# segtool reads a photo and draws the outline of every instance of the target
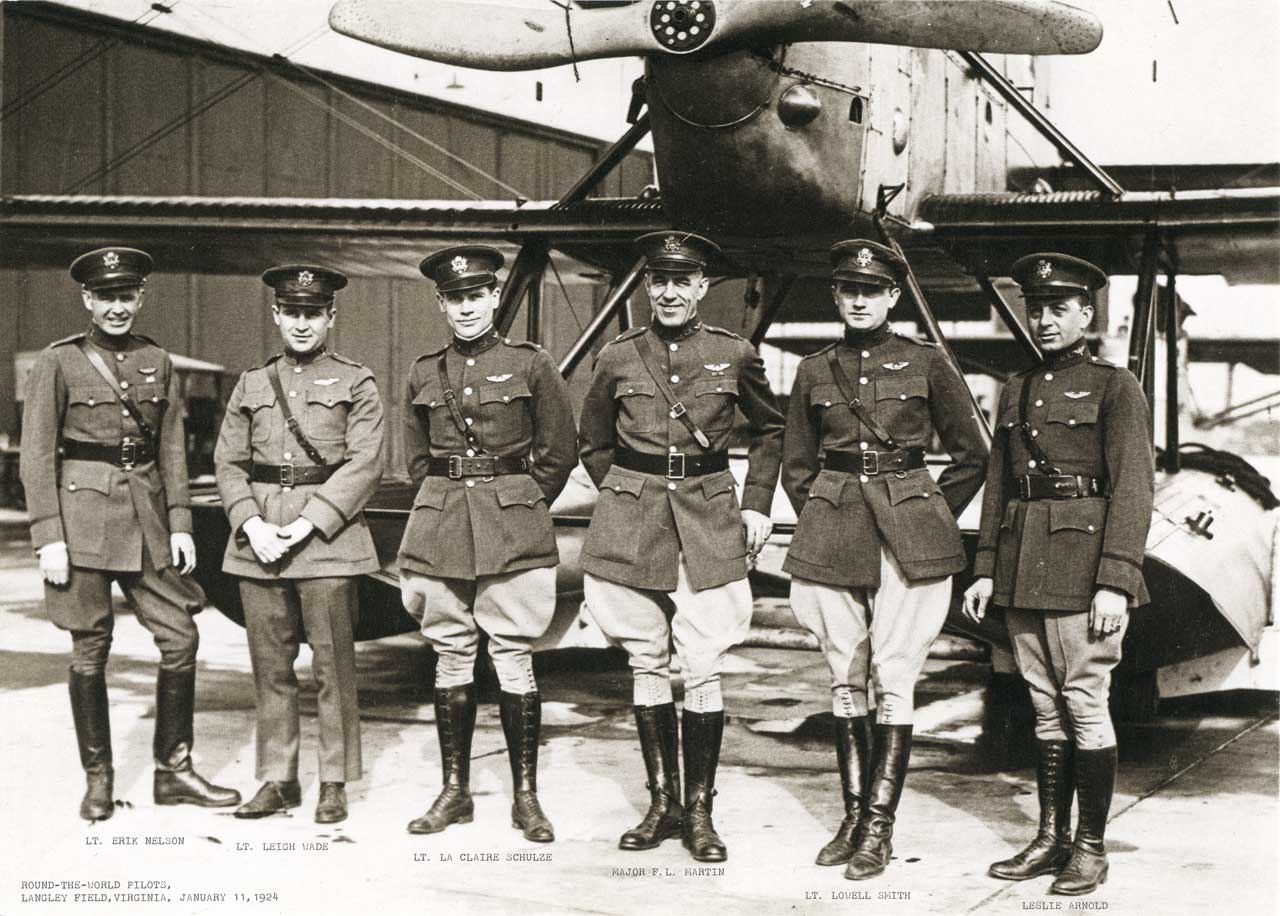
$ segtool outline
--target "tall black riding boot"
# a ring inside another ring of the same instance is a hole
[[[683,843],[696,861],[721,862],[727,860],[727,849],[716,832],[712,819],[715,776],[720,752],[725,716],[724,712],[696,713],[685,710],[683,714],[683,749],[686,779],[683,827]]]
[[[160,669],[157,676],[156,695],[156,723],[153,747],[155,764],[153,798],[157,805],[191,804],[206,807],[224,807],[238,805],[241,799],[239,791],[211,784],[194,770],[190,754],[193,743],[193,724],[195,672]]]
[[[81,802],[79,814],[85,820],[106,820],[114,813],[112,758],[108,700],[104,673],[84,674],[71,669],[69,673],[69,693],[81,762],[86,774],[86,791]]]
[[[536,692],[526,694],[514,694],[502,691],[499,698],[500,716],[507,745],[513,780],[512,826],[523,831],[524,838],[536,842],[551,842],[555,839],[552,825],[541,808],[537,796],[537,767],[541,714],[540,694]]]
[[[682,820],[677,717],[674,702],[656,706],[636,706],[634,710],[651,800],[649,810],[639,824],[622,835],[618,848],[625,850],[643,850],[657,847],[661,842],[681,829]]]
[[[988,870],[989,876],[1006,880],[1024,880],[1061,871],[1071,856],[1071,828],[1070,817],[1074,792],[1073,765],[1073,744],[1069,741],[1041,740],[1037,742],[1038,752],[1037,778],[1039,805],[1039,830],[1032,842],[1011,858],[993,863]]]
[[[851,859],[856,845],[856,832],[861,820],[864,791],[869,780],[871,735],[870,717],[864,716],[849,718],[836,717],[835,742],[845,815],[833,838],[820,850],[815,863],[821,866],[832,866],[846,863]]]
[[[874,743],[872,780],[868,790],[864,815],[855,851],[844,872],[844,877],[851,880],[862,880],[876,876],[885,870],[892,856],[892,837],[896,811],[908,770],[912,736],[912,725],[886,725],[876,724],[873,728]]]
[[[1117,748],[1112,747],[1096,750],[1075,749],[1075,770],[1079,807],[1076,831],[1069,861],[1051,886],[1049,893],[1072,896],[1088,894],[1107,881],[1109,866],[1104,843],[1105,830],[1114,790],[1117,765]]]
[[[471,823],[474,815],[474,806],[469,789],[470,756],[477,709],[474,683],[462,686],[436,689],[434,702],[441,759],[443,789],[425,814],[409,823],[408,832],[416,834],[438,833],[453,823]]]

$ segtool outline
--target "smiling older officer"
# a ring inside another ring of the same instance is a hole
[[[90,331],[57,341],[41,352],[26,385],[20,470],[30,512],[32,537],[45,583],[46,606],[53,624],[71,632],[70,700],[87,788],[79,812],[87,820],[109,819],[114,811],[112,755],[105,670],[112,639],[111,583],[115,579],[135,605],[137,619],[151,632],[160,651],[156,696],[154,801],[158,804],[235,805],[240,799],[238,792],[209,784],[192,767],[194,688],[198,630],[192,617],[205,603],[200,587],[185,577],[195,567],[179,380],[168,353],[151,339],[130,332],[142,304],[153,259],[143,251],[112,246],[83,254],[70,267],[92,321]]]
[[[500,294],[496,274],[504,259],[499,251],[483,246],[459,246],[435,253],[420,264],[422,273],[435,281],[439,306],[454,334],[449,344],[418,359],[412,368],[404,402],[403,431],[409,472],[418,489],[399,555],[403,602],[438,653],[434,699],[444,787],[428,811],[408,825],[410,833],[434,833],[474,818],[474,806],[469,789],[470,750],[476,715],[474,672],[480,629],[489,636],[489,649],[501,688],[499,707],[513,778],[512,824],[530,841],[551,842],[555,833],[536,796],[541,704],[532,664],[532,644],[550,625],[556,604],[555,575],[558,553],[549,507],[565,485],[575,464],[575,428],[566,386],[550,355],[537,344],[504,339],[492,325]]]
[[[1108,283],[1105,273],[1088,262],[1063,254],[1037,253],[1018,259],[1010,276],[1023,287],[1029,329],[1044,355],[1043,365],[1008,380],[997,411],[998,425],[984,494],[974,583],[965,595],[965,613],[979,621],[991,601],[1003,607],[1016,662],[1030,689],[1036,716],[1040,821],[1037,837],[1015,856],[990,865],[990,876],[1012,881],[1056,873],[1051,894],[1090,894],[1108,875],[1104,836],[1117,768],[1116,737],[1108,706],[1110,673],[1119,662],[1129,608],[1149,601],[1142,565],[1153,504],[1153,459],[1149,437],[1149,410],[1139,382],[1130,372],[1089,354],[1084,334],[1095,316],[1091,294]],[[1074,785],[1080,808],[1073,843],[1070,821]]]
[[[757,351],[739,335],[701,323],[697,308],[709,286],[704,267],[719,250],[713,241],[688,232],[662,231],[637,240],[647,259],[645,281],[654,320],[651,327],[626,331],[601,351],[581,414],[579,455],[600,492],[583,549],[584,588],[587,607],[610,642],[627,650],[632,668],[635,713],[652,805],[639,825],[623,834],[618,845],[627,850],[652,849],[683,826],[683,842],[697,861],[724,861],[728,853],[712,822],[712,800],[725,718],[719,677],[726,653],[748,634],[753,607],[747,565],[772,533],[769,517],[781,454],[782,421]],[[727,447],[738,408],[749,421],[750,447],[741,507],[729,469]],[[676,715],[670,681],[670,646],[673,638],[684,669],[683,749],[687,780],[683,810],[680,801]]]
[[[955,519],[980,487],[987,451],[963,380],[936,345],[893,334],[887,317],[900,296],[899,278],[905,266],[893,250],[868,240],[849,240],[831,248],[833,300],[845,327],[843,339],[802,360],[791,392],[781,481],[798,514],[797,527],[783,569],[792,574],[791,601],[796,618],[816,635],[831,670],[837,756],[846,815],[832,840],[818,853],[818,865],[847,864],[845,878],[866,879],[881,873],[889,863],[895,813],[909,765],[915,683],[950,606],[951,576],[967,564]],[[935,483],[925,466],[925,453],[936,433],[952,460]],[[878,701],[872,717],[869,693]]]
[[[332,823],[347,818],[346,782],[361,778],[362,767],[353,634],[357,622],[357,577],[381,568],[361,510],[380,482],[383,463],[383,409],[371,370],[327,349],[326,342],[336,316],[335,293],[348,283],[343,273],[317,266],[294,265],[271,268],[262,280],[276,292],[272,311],[285,351],[242,374],[228,404],[215,454],[219,492],[233,532],[222,569],[239,577],[258,708],[256,776],[264,782],[254,798],[234,812],[237,818],[258,818],[301,805],[301,789],[298,780],[299,732],[298,687],[293,665],[304,635],[313,650],[312,667],[318,682],[320,790],[315,822]]]

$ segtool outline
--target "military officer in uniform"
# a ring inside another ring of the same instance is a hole
[[[1029,686],[1035,710],[1038,759],[1039,830],[1030,844],[1011,858],[990,865],[989,875],[1011,881],[1055,873],[1051,894],[1090,894],[1108,875],[1104,836],[1117,768],[1116,737],[1108,706],[1110,672],[1119,661],[1129,608],[1148,602],[1142,564],[1153,505],[1153,458],[1148,437],[1149,411],[1140,385],[1131,373],[1090,354],[1084,336],[1093,318],[1092,292],[1106,285],[1106,275],[1091,263],[1062,254],[1038,253],[1019,259],[1010,270],[1026,301],[1028,329],[1044,355],[1043,365],[1011,379],[1002,392],[997,414],[998,425],[986,481],[973,584],[965,595],[965,613],[979,621],[991,602],[1003,607],[1017,666]],[[1079,798],[1079,814],[1073,843],[1070,822],[1073,794]]]
[[[629,330],[601,350],[581,413],[579,450],[583,464],[600,491],[582,553],[586,605],[608,639],[628,652],[632,669],[635,714],[652,802],[641,823],[621,836],[620,849],[651,849],[678,830],[695,860],[724,861],[728,853],[712,822],[712,799],[725,717],[719,677],[725,654],[748,634],[752,610],[747,565],[771,534],[770,511],[780,461],[783,423],[759,356],[749,342],[728,331],[701,323],[697,307],[709,287],[704,267],[720,250],[712,241],[688,232],[662,231],[638,239],[647,261],[645,283],[653,313],[652,327]],[[740,408],[750,424],[749,465],[740,506],[728,465],[727,449],[735,414]],[[684,670],[683,755],[687,778],[682,809],[677,751],[678,729],[669,673],[672,638]]]
[[[556,603],[555,574],[558,552],[549,509],[576,465],[574,419],[565,384],[551,356],[537,344],[504,339],[492,325],[500,294],[496,273],[504,261],[500,252],[484,246],[459,246],[440,251],[423,260],[420,271],[435,282],[438,304],[454,334],[449,344],[420,358],[412,367],[403,409],[405,449],[409,472],[418,489],[399,553],[403,602],[438,653],[434,699],[444,787],[427,812],[407,825],[412,834],[434,833],[473,818],[474,806],[469,789],[470,752],[476,713],[474,671],[480,630],[485,632],[500,686],[500,713],[513,779],[512,823],[531,842],[552,842],[555,833],[536,796],[541,705],[532,663],[532,644],[550,626]]]
[[[92,321],[89,331],[53,343],[39,355],[26,387],[20,472],[30,511],[32,537],[45,583],[46,604],[52,623],[71,633],[70,700],[87,785],[79,816],[89,820],[108,819],[114,811],[112,755],[105,670],[112,638],[111,582],[117,581],[135,606],[137,619],[152,633],[161,655],[157,677],[153,791],[155,804],[235,805],[240,799],[236,791],[209,784],[192,768],[194,686],[198,631],[192,616],[204,606],[204,594],[187,576],[195,566],[179,379],[168,354],[153,340],[130,332],[142,303],[153,259],[141,250],[113,246],[83,254],[70,267]]]
[[[788,409],[782,484],[799,517],[783,569],[792,575],[791,604],[798,621],[816,635],[830,667],[837,757],[845,815],[833,838],[817,855],[819,866],[846,864],[845,877],[859,881],[880,874],[889,862],[896,809],[908,769],[912,732],[914,685],[949,609],[952,577],[966,565],[956,518],[980,486],[987,450],[964,381],[936,345],[894,334],[887,317],[900,296],[901,259],[893,250],[868,240],[849,240],[831,248],[833,301],[845,327],[843,339],[804,359],[797,372]],[[935,433],[952,460],[935,483],[924,462]]]
[[[274,267],[263,274],[264,283],[274,289],[273,317],[282,338],[283,352],[241,375],[228,404],[214,455],[219,491],[232,531],[222,569],[239,577],[258,709],[256,775],[264,783],[254,797],[234,813],[239,818],[258,818],[301,805],[298,777],[299,735],[298,689],[294,665],[303,636],[311,646],[318,693],[320,795],[315,813],[316,823],[335,823],[347,817],[345,783],[361,778],[362,769],[353,636],[357,618],[357,578],[381,568],[361,510],[379,483],[383,467],[383,411],[373,374],[367,367],[330,351],[325,345],[336,316],[335,295],[348,281],[340,272],[309,264]]]

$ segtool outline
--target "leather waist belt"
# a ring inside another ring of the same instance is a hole
[[[1103,494],[1104,488],[1100,479],[1090,477],[1067,475],[1027,475],[1017,478],[1017,488],[1019,497],[1024,500],[1065,499],[1098,496]]]
[[[156,450],[153,442],[147,439],[126,437],[119,443],[93,443],[70,439],[63,440],[61,448],[64,459],[104,462],[126,469],[155,460]]]
[[[825,452],[824,469],[871,476],[888,472],[898,472],[922,468],[926,467],[924,447],[911,447],[892,451],[883,451],[869,450],[857,452],[850,452],[835,450]]]
[[[290,463],[274,465],[253,464],[250,475],[252,481],[258,483],[270,483],[285,487],[323,483],[331,477],[343,466],[345,462],[337,464],[325,465],[296,466]]]
[[[515,456],[511,457],[486,455],[472,457],[457,455],[442,457],[433,457],[428,460],[427,475],[433,476],[447,477],[451,479],[460,479],[466,477],[491,477],[505,475],[528,473],[529,463],[525,457]]]
[[[677,452],[666,454],[650,454],[619,447],[614,449],[614,464],[625,469],[662,476],[674,480],[705,475],[727,470],[729,466],[728,452],[720,452],[698,455],[687,455]]]

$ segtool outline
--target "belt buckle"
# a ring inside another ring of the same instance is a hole
[[[131,438],[126,436],[122,440],[120,448],[120,455],[121,467],[125,470],[131,470],[138,460],[137,449],[138,443]]]
[[[295,466],[290,462],[279,465],[280,479],[280,486],[285,489],[292,489],[295,485]]]
[[[1029,475],[1024,475],[1018,478],[1018,487],[1020,497],[1025,501],[1031,500],[1031,479]]]
[[[448,458],[448,475],[449,479],[459,480],[463,477],[462,468],[462,456],[458,455],[450,455]]]
[[[1063,476],[1053,482],[1053,486],[1055,493],[1063,496],[1074,497],[1080,494],[1079,482],[1076,478]],[[1067,493],[1068,489],[1074,492]]]
[[[685,454],[676,452],[668,454],[668,465],[666,477],[672,480],[681,480],[686,478],[686,467]]]
[[[880,473],[879,460],[879,452],[874,450],[869,450],[861,452],[862,462],[862,473],[868,475],[876,475]]]
[[[687,413],[687,409],[683,403],[678,401],[670,407],[670,417],[673,419],[679,419]]]

